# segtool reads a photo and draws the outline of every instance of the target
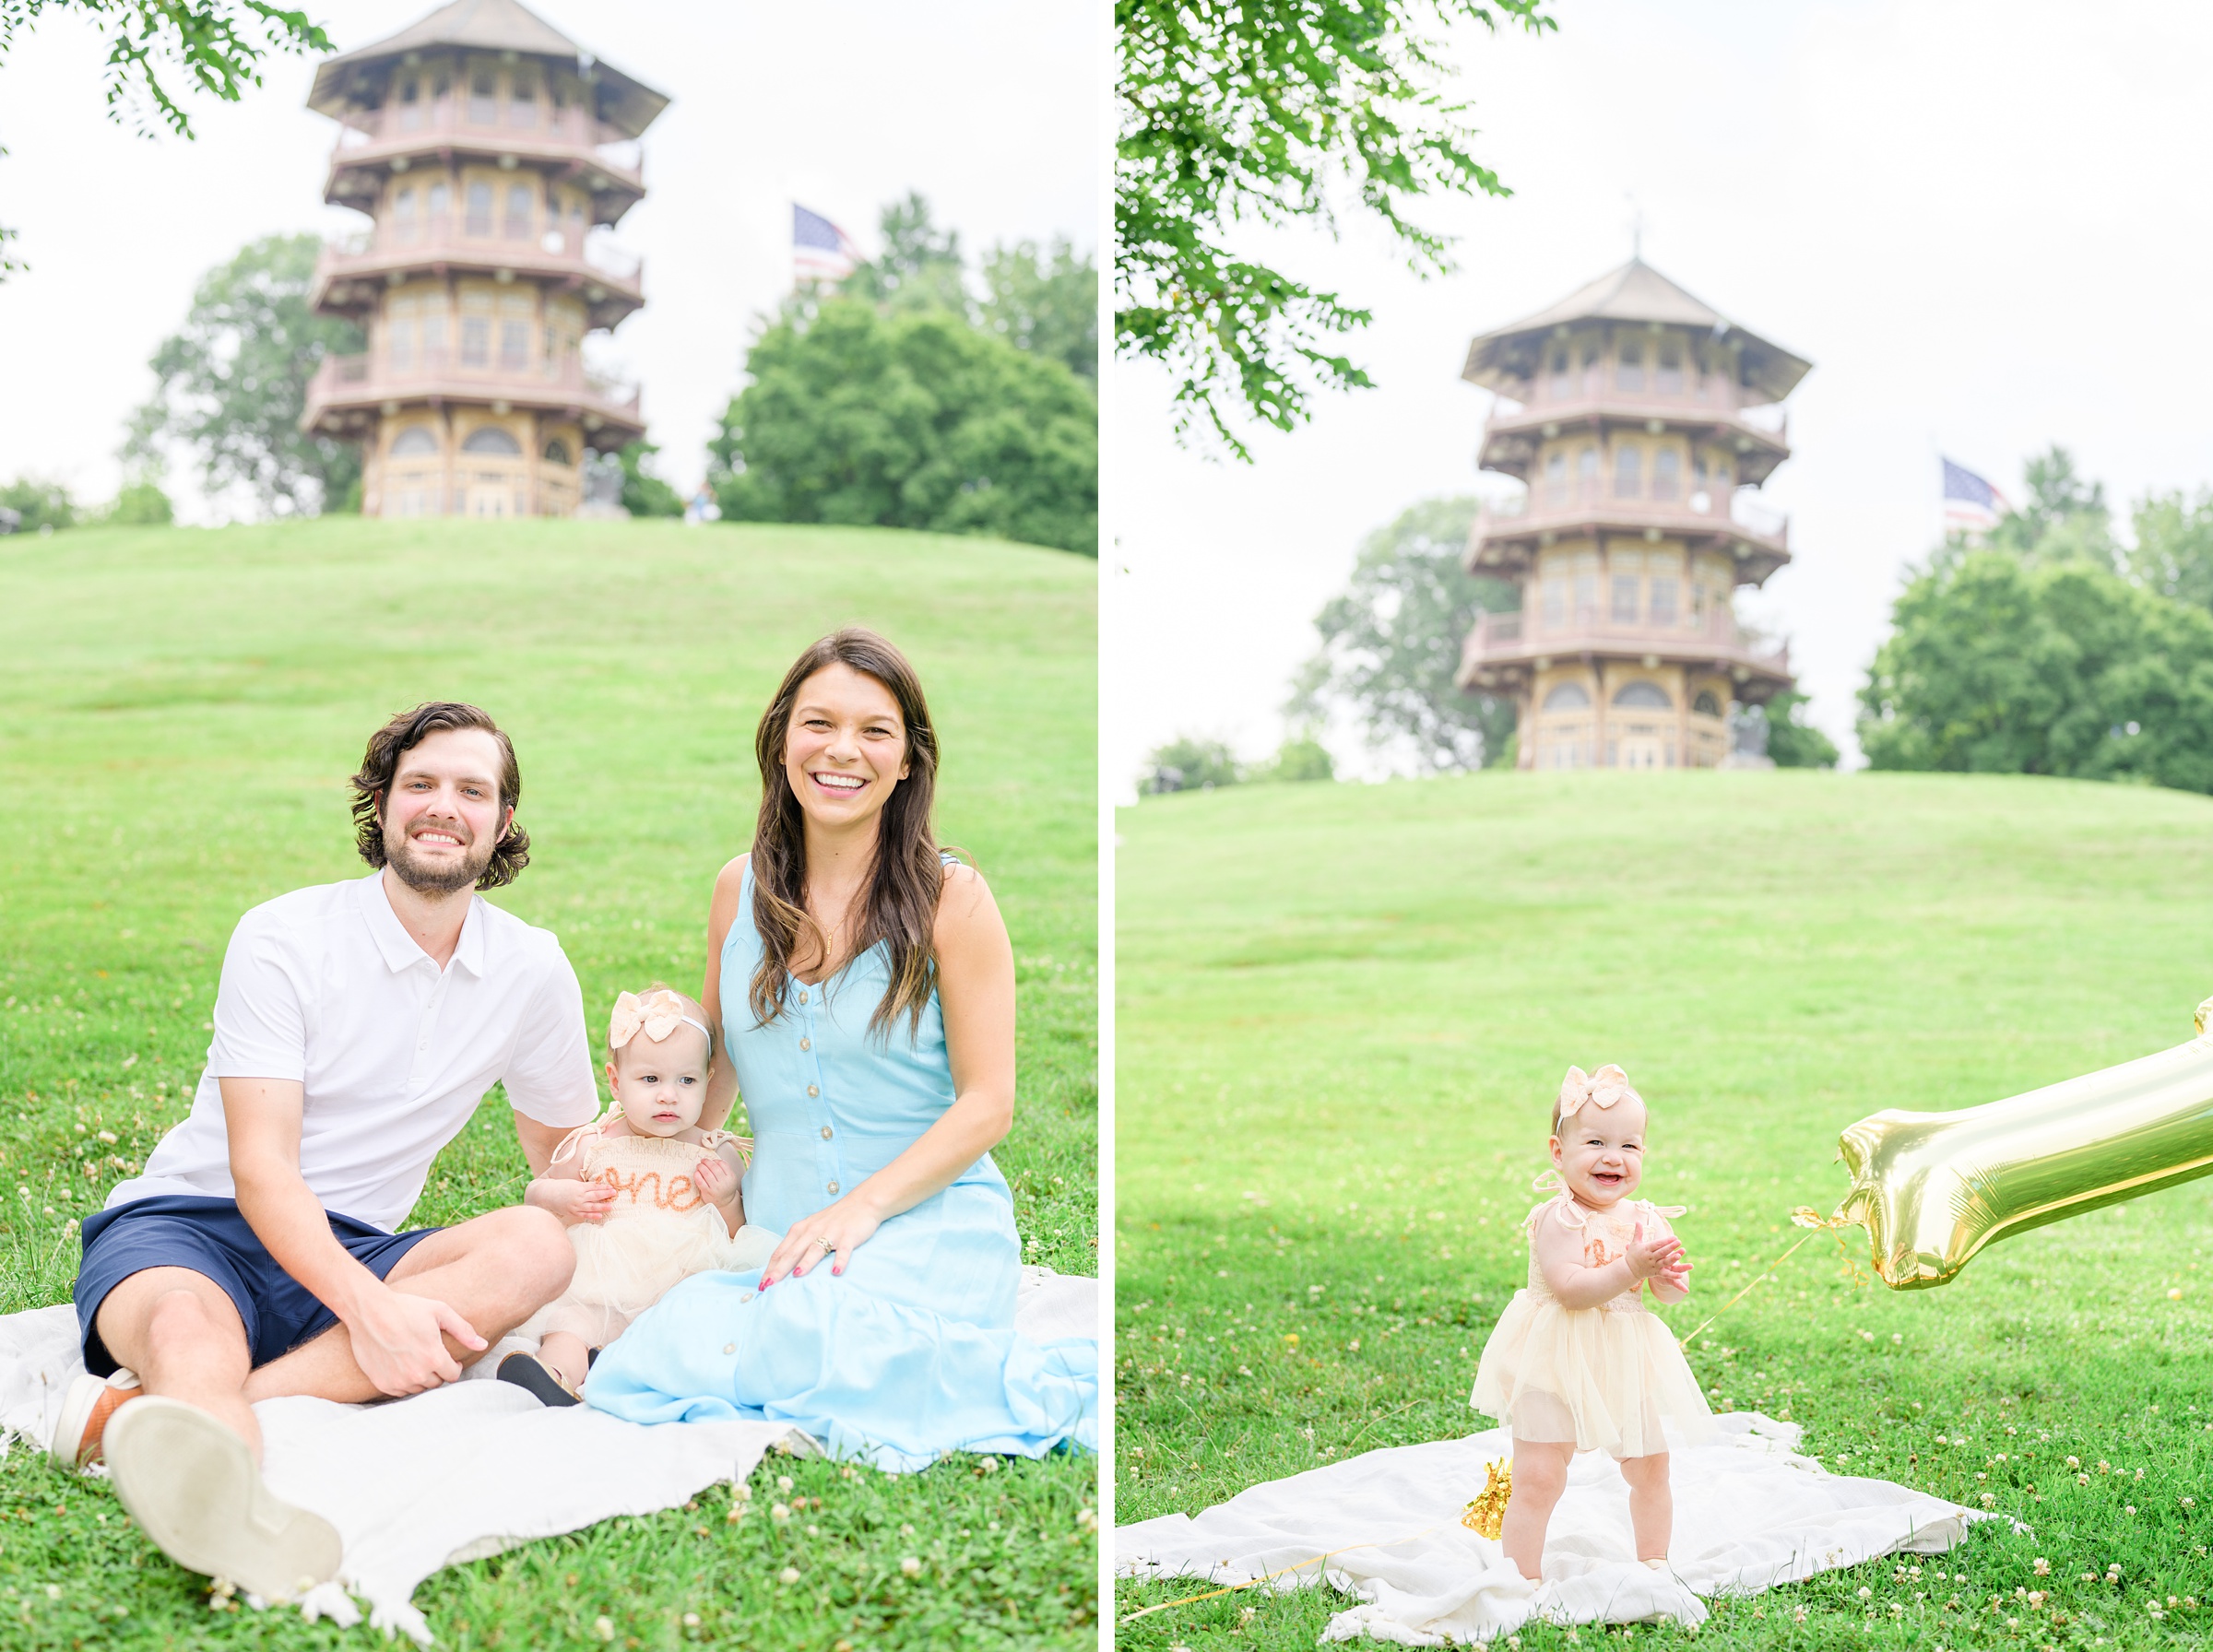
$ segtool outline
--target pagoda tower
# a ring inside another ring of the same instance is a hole
[[[1731,702],[1761,703],[1792,685],[1786,649],[1769,653],[1739,629],[1733,603],[1737,586],[1757,586],[1790,560],[1786,522],[1746,499],[1789,455],[1781,403],[1812,364],[1733,324],[1636,258],[1546,310],[1473,340],[1462,377],[1497,393],[1477,463],[1525,484],[1521,502],[1478,515],[1465,559],[1469,572],[1515,581],[1523,595],[1520,611],[1485,614],[1464,643],[1460,686],[1516,698],[1520,767],[1716,767],[1729,759]]]
[[[571,515],[583,502],[586,452],[612,452],[645,433],[636,390],[586,372],[580,353],[586,333],[614,326],[644,303],[638,263],[589,242],[594,227],[616,224],[645,194],[636,141],[669,100],[600,61],[513,0],[456,0],[395,36],[321,63],[307,105],[341,124],[324,198],[368,215],[368,230],[325,252],[310,296],[315,310],[356,320],[369,340],[365,354],[327,359],[311,383],[302,423],[309,431],[362,444],[362,512],[372,515]]]

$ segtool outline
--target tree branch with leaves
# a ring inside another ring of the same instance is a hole
[[[1248,417],[1282,431],[1308,418],[1316,391],[1368,387],[1373,381],[1335,342],[1369,323],[1371,313],[1233,249],[1238,230],[1314,220],[1334,233],[1337,198],[1345,192],[1384,226],[1417,275],[1450,271],[1450,238],[1413,221],[1413,204],[1429,193],[1510,194],[1473,154],[1468,102],[1449,99],[1445,29],[1470,20],[1494,30],[1503,18],[1536,34],[1557,25],[1531,0],[1117,0],[1119,116],[1116,195],[1116,347],[1120,355],[1160,362],[1178,381],[1175,430],[1182,441],[1201,428],[1242,460],[1251,457],[1233,421]]]

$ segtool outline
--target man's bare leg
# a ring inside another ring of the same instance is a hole
[[[413,1246],[385,1279],[394,1291],[440,1300],[459,1313],[491,1346],[565,1290],[574,1267],[574,1252],[560,1221],[549,1212],[529,1206],[497,1210],[434,1234]],[[248,1402],[281,1396],[306,1395],[352,1403],[375,1398],[380,1393],[356,1363],[347,1328],[339,1324],[243,1378],[243,1398]],[[463,1363],[479,1354],[446,1335],[447,1352]]]
[[[243,1392],[251,1367],[251,1354],[242,1319],[229,1295],[210,1278],[183,1267],[160,1267],[132,1273],[110,1291],[96,1314],[95,1324],[101,1341],[117,1363],[138,1375],[145,1392],[180,1400],[209,1412],[244,1440],[258,1460],[261,1450],[261,1433]]]

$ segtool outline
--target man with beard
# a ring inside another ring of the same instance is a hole
[[[520,775],[511,743],[486,713],[467,703],[429,702],[374,734],[352,786],[359,848],[372,876],[281,895],[244,914],[226,951],[208,1057],[190,1114],[83,1226],[83,1259],[75,1293],[88,1373],[68,1392],[51,1450],[80,1469],[103,1454],[118,1495],[152,1540],[179,1564],[270,1599],[294,1598],[337,1569],[340,1541],[326,1520],[276,1500],[262,1481],[254,1401],[295,1394],[356,1403],[433,1388],[566,1287],[574,1257],[561,1220],[540,1208],[503,1208],[450,1228],[395,1232],[419,1198],[432,1163],[494,1084],[503,1084],[531,1172],[541,1172],[564,1132],[595,1117],[597,1095],[578,983],[556,939],[473,893],[510,882],[527,861],[527,835],[514,823]]]

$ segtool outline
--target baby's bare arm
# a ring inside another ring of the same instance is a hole
[[[1681,1245],[1672,1236],[1647,1240],[1641,1233],[1626,1256],[1594,1268],[1584,1262],[1584,1233],[1562,1224],[1555,1212],[1549,1210],[1538,1220],[1533,1242],[1541,1274],[1561,1304],[1572,1309],[1597,1307],[1631,1289],[1639,1279],[1658,1279],[1667,1273],[1680,1255]]]
[[[567,1226],[581,1221],[603,1221],[611,1207],[614,1190],[605,1184],[582,1180],[583,1155],[580,1151],[550,1165],[527,1186],[524,1197],[525,1204],[550,1210]]]

